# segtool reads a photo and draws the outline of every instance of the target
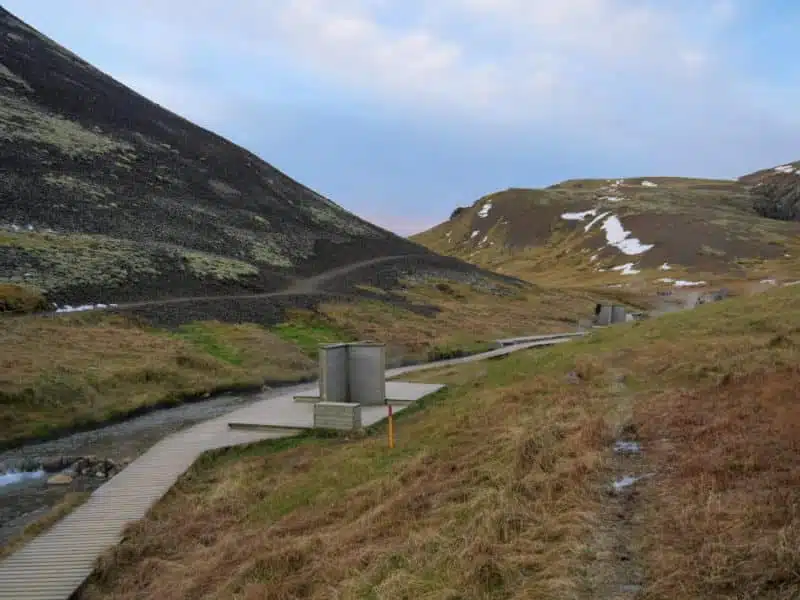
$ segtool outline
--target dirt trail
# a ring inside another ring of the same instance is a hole
[[[121,303],[115,305],[114,309],[125,309],[177,304],[200,301],[225,300],[240,300],[260,298],[272,298],[299,295],[309,295],[325,293],[319,288],[324,284],[349,273],[368,266],[410,258],[428,256],[424,254],[414,255],[407,255],[383,256],[353,263],[306,278],[297,280],[284,290],[273,292],[208,296],[194,296]]]
[[[587,597],[614,600],[634,600],[641,597],[645,583],[644,574],[639,556],[636,530],[640,519],[639,510],[639,490],[653,474],[648,472],[642,449],[636,438],[636,431],[632,423],[633,395],[625,385],[625,370],[615,369],[609,373],[611,390],[616,399],[616,413],[612,418],[615,440],[611,449],[613,456],[609,472],[610,478],[602,482],[604,500],[593,542],[596,558],[587,575]]]

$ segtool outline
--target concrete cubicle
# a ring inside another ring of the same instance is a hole
[[[385,375],[386,351],[384,344],[364,342],[325,345],[320,347],[319,359],[320,369],[320,392],[319,401],[314,404],[314,427],[341,429],[356,429],[361,427],[361,406],[374,406],[386,404],[386,379]]]

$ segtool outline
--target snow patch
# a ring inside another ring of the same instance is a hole
[[[484,204],[477,215],[481,218],[486,218],[488,215],[492,207],[492,202],[490,201]]]
[[[596,216],[598,211],[597,209],[592,209],[587,211],[572,213],[563,213],[561,216],[562,219],[569,220],[573,220],[582,221],[588,216]]]
[[[637,476],[626,476],[613,482],[613,486],[616,491],[629,487],[641,480],[654,475],[653,473],[649,473],[644,475],[636,477]]]
[[[602,197],[601,200],[605,200],[611,202],[617,203],[622,201],[624,197],[616,196],[605,196],[607,197]]]
[[[590,222],[584,227],[584,231],[587,232],[590,230],[592,226],[605,217],[610,214],[612,214],[608,211],[597,216]]]
[[[764,279],[760,281],[761,284],[776,285],[777,283],[777,281],[773,278],[767,278],[769,279]]]
[[[641,182],[641,186],[646,187],[656,187],[659,185],[655,183],[645,180]]]
[[[666,271],[671,270],[671,266],[667,263],[663,263],[659,268],[659,270],[664,271]]]
[[[75,306],[67,305],[60,307],[56,308],[55,313],[65,313],[80,312],[92,310],[101,310],[109,308],[114,308],[118,306],[117,304],[109,304],[100,303],[96,304],[91,304]]]
[[[598,254],[591,255],[590,262],[593,262],[597,260],[598,258]]]
[[[635,263],[627,263],[614,267],[612,267],[611,271],[620,271],[622,275],[635,275],[641,272],[638,270],[634,269]]]
[[[606,219],[602,226],[606,233],[606,237],[608,244],[615,247],[623,253],[627,255],[639,255],[653,248],[653,244],[642,244],[639,239],[627,237],[630,235],[630,231],[625,231],[619,219],[615,216],[611,216]]]
[[[479,235],[479,230],[475,230],[471,233],[470,238],[471,239],[472,239]]]
[[[782,166],[775,167],[774,170],[775,172],[784,173],[790,173],[794,172],[794,167],[791,165],[780,165]]]
[[[670,278],[662,278],[657,280],[658,282],[667,283],[671,283],[675,287],[695,287],[707,285],[707,282],[703,281],[699,281],[695,282],[683,280],[677,280]]]
[[[634,441],[627,441],[617,440],[614,445],[614,452],[618,453],[631,454],[641,453],[641,448],[639,443]]]
[[[675,280],[673,284],[674,287],[695,287],[707,285],[707,282],[703,281],[697,281],[695,282],[691,281],[679,280]]]

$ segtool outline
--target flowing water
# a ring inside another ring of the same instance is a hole
[[[307,393],[315,384],[303,384],[247,394],[224,394],[204,400],[157,411],[120,423],[63,437],[55,440],[27,445],[20,448],[0,453],[0,546],[54,506],[69,492],[93,491],[105,481],[88,475],[76,477],[70,485],[48,485],[47,476],[39,467],[42,463],[65,457],[95,456],[120,463],[133,460],[163,438],[186,427],[225,414],[254,402],[274,395]]]

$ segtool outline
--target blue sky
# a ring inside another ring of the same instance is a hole
[[[800,69],[798,65],[800,5],[788,0],[286,0],[131,0],[114,4],[104,0],[3,0],[3,6],[111,75],[168,108],[247,147],[283,171],[363,217],[404,235],[420,231],[447,218],[456,205],[469,205],[482,195],[509,187],[541,187],[569,178],[673,175],[729,177],[800,158]]]

